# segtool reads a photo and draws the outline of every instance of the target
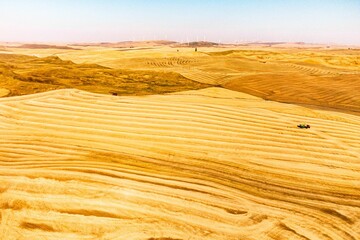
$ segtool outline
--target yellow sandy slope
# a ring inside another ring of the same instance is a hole
[[[165,95],[134,97],[117,97],[65,89],[30,95],[0,99],[0,240],[29,239],[163,239],[240,239],[247,240],[294,239],[353,240],[360,239],[360,117],[346,114],[312,110],[297,106],[267,101],[244,94],[218,88],[208,89]],[[302,122],[310,124],[312,128],[307,130],[297,129],[296,125]]]
[[[84,83],[92,82],[92,86],[98,86],[101,79],[113,72],[125,71],[134,74],[145,83],[153,82],[144,76],[157,74],[162,79],[166,79],[175,84],[173,77],[164,75],[164,73],[174,73],[179,74],[188,79],[204,84],[209,84],[254,95],[264,99],[286,103],[303,104],[336,109],[360,115],[360,60],[359,49],[355,49],[301,45],[285,45],[280,44],[269,47],[252,46],[212,47],[200,47],[196,53],[193,48],[156,47],[128,48],[91,47],[81,47],[82,50],[7,48],[8,53],[13,53],[38,56],[43,57],[55,54],[64,60],[70,60],[80,65],[97,64],[118,70],[105,70],[97,69],[97,73],[84,80],[89,74],[82,73],[83,76],[71,74],[75,69],[66,69],[70,73],[57,74],[57,78],[66,78],[67,87],[78,88],[88,91],[95,91],[90,87],[83,87]],[[53,74],[50,70],[40,72],[35,69],[29,69],[26,64],[24,69],[15,69],[24,67],[7,61],[8,68],[16,73],[26,72],[26,77],[31,76],[36,79],[53,79]],[[6,85],[2,84],[3,88],[14,88],[13,95],[20,88],[25,89],[31,84],[23,82],[17,86],[12,83]],[[145,90],[146,94],[158,94],[165,91],[155,91],[151,89]],[[198,89],[201,87],[192,87],[195,83],[189,82],[188,89],[178,89],[180,90]],[[134,94],[132,85],[127,82],[128,94]],[[138,83],[136,93],[144,90],[144,85]],[[124,84],[120,87],[112,84],[119,89],[124,89]],[[160,80],[156,80],[157,86],[161,85]],[[127,75],[131,77],[127,72],[122,74]],[[118,79],[124,83],[123,78]],[[48,85],[42,87],[48,89]],[[43,70],[48,65],[44,65]],[[78,81],[73,81],[76,77]]]

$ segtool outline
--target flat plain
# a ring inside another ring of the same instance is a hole
[[[151,240],[200,239],[243,239],[248,240],[293,239],[360,240],[360,57],[358,49],[297,44],[254,44],[246,46],[202,46],[197,49],[165,42],[146,44],[53,46],[47,45],[5,45],[0,56],[0,133],[0,239],[138,239]],[[297,129],[299,123],[311,124],[311,129]]]

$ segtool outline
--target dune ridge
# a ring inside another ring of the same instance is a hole
[[[355,115],[310,109],[294,105],[267,101],[245,94],[219,88],[209,88],[200,90],[161,95],[134,97],[117,97],[70,89],[64,89],[35,94],[0,99],[0,239],[200,239],[316,239],[353,240],[360,239],[360,227],[360,118]],[[311,129],[305,130],[295,128],[300,121],[311,124]]]

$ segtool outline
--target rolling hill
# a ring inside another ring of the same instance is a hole
[[[101,66],[123,71],[152,71],[158,73],[180,74],[186,79],[209,85],[218,86],[254,95],[264,99],[286,103],[302,104],[316,108],[326,108],[360,115],[360,81],[358,81],[360,74],[360,63],[359,50],[355,48],[343,48],[335,46],[316,46],[300,43],[282,43],[276,44],[272,47],[263,44],[258,46],[255,44],[244,46],[198,47],[198,52],[194,52],[194,48],[181,47],[179,48],[167,46],[157,47],[130,48],[116,49],[101,47],[86,47],[81,50],[41,49],[36,51],[38,56],[45,57],[55,54],[65,61],[69,60],[77,64],[97,64]],[[15,53],[30,55],[34,54],[34,49],[7,48]]]
[[[42,92],[56,89],[71,88],[76,88],[99,93],[125,95],[141,95],[173,92],[187,90],[199,89],[210,86],[208,84],[204,84],[187,79],[179,74],[172,72],[164,72],[144,70],[124,70],[112,69],[95,64],[76,64],[71,61],[64,61],[56,56],[51,56],[40,58],[32,56],[8,54],[0,54],[0,77],[2,80],[0,83],[0,96],[14,96]]]
[[[268,101],[242,93],[219,88],[209,88],[163,95],[115,97],[72,89],[63,89],[28,95],[0,99],[0,239],[140,239],[154,240],[195,239],[244,239],[248,240],[293,239],[317,239],[354,240],[360,238],[360,150],[360,117],[351,114],[311,109],[299,106]],[[296,125],[302,122],[311,124],[310,130],[298,129]]]

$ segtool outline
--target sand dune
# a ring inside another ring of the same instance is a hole
[[[294,105],[267,101],[238,92],[217,88],[209,88],[201,90],[162,95],[135,97],[116,97],[66,89],[16,97],[0,98],[0,200],[1,212],[0,239],[187,239],[245,239],[249,240],[292,239],[355,240],[360,238],[360,118],[355,115],[310,109]],[[296,125],[302,122],[310,124],[312,129],[297,129]]]

